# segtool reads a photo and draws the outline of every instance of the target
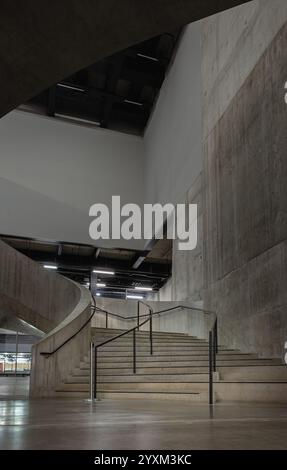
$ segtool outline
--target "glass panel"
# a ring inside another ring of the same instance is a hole
[[[38,339],[35,337],[30,335],[18,334],[16,332],[5,330],[0,330],[0,374],[10,375],[20,374],[18,375],[30,374],[31,364],[31,350],[32,346]]]
[[[29,374],[31,367],[31,353],[18,353],[18,356],[14,353],[0,353],[0,373],[11,374],[19,373],[22,374]]]

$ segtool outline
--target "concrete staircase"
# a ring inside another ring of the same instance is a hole
[[[98,349],[98,398],[143,398],[187,400],[199,402],[208,402],[208,345],[206,341],[183,334],[155,332],[153,336],[154,340],[154,355],[150,356],[148,332],[137,332],[137,373],[133,375],[132,366],[132,335],[127,335]],[[217,358],[217,371],[214,375],[214,389],[216,401],[234,401],[287,402],[287,367],[278,359],[261,359],[255,354],[246,354],[220,346]],[[57,396],[89,398],[90,360],[88,354],[73,372],[65,383],[57,389]],[[93,329],[92,334],[96,345],[119,334],[122,330],[106,329]]]

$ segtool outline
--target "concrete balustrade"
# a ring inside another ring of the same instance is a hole
[[[81,360],[88,352],[91,338],[91,322],[88,321],[91,316],[91,300],[89,291],[85,288],[73,283],[80,295],[79,301],[71,313],[53,330],[49,334],[33,347],[32,352],[32,365],[30,385],[30,395],[36,397],[41,397],[54,396],[56,388],[65,382],[70,373],[80,364]],[[52,355],[46,357],[40,354],[44,352],[52,352],[64,343],[72,337],[74,337]],[[81,330],[75,337],[72,336]]]
[[[66,379],[68,373],[78,364],[89,349],[91,330],[91,324],[88,320],[91,315],[91,296],[87,289],[57,274],[46,269],[1,241],[0,242],[0,314],[11,319],[15,318],[23,320],[46,334],[43,339],[32,348],[32,367],[30,392],[32,396],[52,396],[56,387]],[[87,321],[88,323],[81,331],[54,355],[46,358],[39,353],[44,352],[51,352],[75,334]]]

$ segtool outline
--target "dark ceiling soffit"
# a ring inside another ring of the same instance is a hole
[[[53,253],[31,249],[21,248],[17,248],[17,250],[36,261],[43,262],[57,262],[59,265],[68,269],[82,267],[83,270],[90,270],[91,267],[114,268],[115,263],[120,271],[134,270],[133,265],[137,259],[141,256],[145,258],[149,252],[128,249],[124,249],[121,251],[134,253],[132,260],[121,260],[116,258],[101,256],[101,252],[105,250],[109,251],[112,255],[114,249],[103,249],[97,248],[92,245],[68,242],[54,242],[23,237],[0,234],[0,239],[8,243],[11,242],[13,247],[13,241],[28,242],[46,245],[48,244],[55,247],[55,252]],[[140,274],[148,274],[161,275],[166,278],[170,275],[171,263],[159,263],[155,262],[143,263],[143,264],[138,272]],[[64,254],[62,249],[66,246],[73,246],[83,248],[89,248],[93,250],[93,254],[89,256],[82,255]]]
[[[163,33],[168,30],[176,30],[187,24],[226,9],[249,2],[248,0],[148,0],[135,2],[134,0],[121,0],[121,8],[118,0],[99,0],[92,2],[88,0],[41,0],[18,0],[14,3],[9,0],[2,0],[0,20],[0,61],[1,65],[0,84],[0,116],[2,116],[56,83],[103,58],[143,41]],[[51,98],[51,111],[54,105]]]
[[[60,241],[60,240],[56,241],[52,241],[47,239],[40,238],[40,239],[36,238],[17,236],[19,235],[4,234],[0,234],[0,239],[6,239],[7,241],[11,240],[36,243],[41,244],[49,245],[57,247],[60,245],[65,246],[76,246],[82,248],[89,248],[95,250],[95,257],[98,257],[102,249],[103,250],[112,251],[110,252],[121,250],[125,252],[138,253],[139,255],[142,253],[146,253],[146,251],[136,250],[128,248],[112,247],[114,248],[97,247],[93,245],[86,244],[75,242]]]
[[[23,254],[31,258],[35,261],[43,263],[57,263],[60,269],[65,269],[89,272],[94,268],[111,269],[116,270],[117,274],[129,272],[136,275],[147,274],[165,278],[170,275],[171,263],[157,263],[156,261],[151,263],[142,263],[140,270],[134,270],[131,262],[112,258],[103,258],[95,260],[95,259],[87,256],[71,255],[66,255],[62,254],[60,257],[56,254],[31,250],[17,249]]]

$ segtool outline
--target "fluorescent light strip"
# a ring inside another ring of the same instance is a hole
[[[62,88],[69,89],[75,91],[81,92],[85,92],[86,90],[83,88],[70,85],[62,84],[63,83],[58,83],[57,86]]]
[[[138,295],[128,295],[127,294],[126,299],[130,299],[141,300],[145,297]]]
[[[124,102],[130,104],[132,104],[138,106],[143,106],[143,103],[138,102],[136,101],[125,99]]]
[[[115,275],[115,272],[111,271],[108,271],[95,269],[94,271],[93,269],[93,273],[107,275]]]
[[[56,270],[59,268],[57,266],[51,265],[44,265],[43,267],[46,269]]]
[[[99,297],[102,295],[100,293],[96,293],[96,296]]]
[[[153,291],[153,288],[149,287],[135,287],[135,290],[140,291]]]
[[[157,62],[160,60],[156,58],[151,56],[140,53],[137,53],[137,56],[150,60]]]
[[[144,256],[140,256],[136,261],[133,266],[134,269],[138,269],[138,268],[142,263],[145,259],[145,257]]]
[[[106,287],[106,284],[102,283],[97,283],[96,286],[99,287]]]
[[[96,127],[98,127],[102,124],[98,121],[94,121],[82,118],[70,116],[65,114],[59,113],[55,113],[55,117],[62,118],[73,121],[74,122],[78,122],[93,125]]]

